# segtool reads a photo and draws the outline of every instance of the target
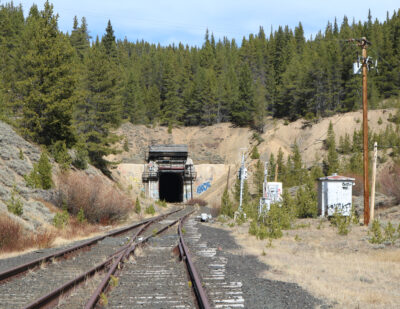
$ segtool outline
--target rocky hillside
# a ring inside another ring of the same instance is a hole
[[[32,189],[27,187],[23,176],[29,174],[32,168],[34,163],[37,163],[40,157],[41,151],[38,147],[26,141],[15,132],[12,127],[5,123],[0,121],[0,212],[6,212],[16,220],[23,224],[27,228],[33,230],[44,224],[50,224],[54,215],[40,200],[48,194],[45,190]],[[21,217],[16,216],[8,212],[6,204],[11,200],[14,191],[14,199],[20,199],[23,205],[23,213]]]

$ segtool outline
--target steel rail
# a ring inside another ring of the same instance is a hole
[[[69,248],[38,258],[26,263],[17,266],[4,271],[0,273],[0,283],[3,281],[40,265],[41,263],[50,261],[52,259],[61,257],[73,252],[95,244],[100,241],[108,237],[116,236],[147,223],[153,219],[161,217],[165,215],[160,215],[160,216],[154,218],[150,218],[138,223],[133,224],[123,228],[113,231],[101,236],[99,236],[87,241]],[[170,215],[177,212],[182,209],[178,209],[167,214],[166,215]]]
[[[42,308],[57,302],[57,300],[63,293],[67,292],[82,282],[89,277],[93,276],[96,273],[106,268],[111,264],[109,273],[112,269],[114,273],[120,262],[132,245],[135,246],[134,242],[138,235],[151,224],[171,215],[183,209],[178,209],[178,210],[152,218],[146,220],[138,225],[142,225],[140,229],[134,234],[128,244],[124,246],[109,256],[105,261],[98,264],[89,270],[59,287],[27,305],[24,309]],[[115,255],[117,257],[115,260]]]
[[[89,300],[86,304],[84,308],[89,309],[95,308],[96,305],[100,296],[107,288],[110,281],[111,276],[114,275],[117,269],[121,262],[123,263],[125,259],[129,258],[130,254],[134,253],[135,250],[138,245],[142,245],[148,241],[151,238],[163,232],[172,226],[179,222],[184,218],[185,218],[195,211],[192,211],[182,217],[175,220],[158,231],[152,235],[150,235],[142,240],[138,244],[133,244],[122,253],[118,257],[116,261],[113,264],[110,269]],[[147,226],[143,226],[141,230],[137,235],[143,231],[149,224],[145,225]]]
[[[183,238],[182,227],[182,221],[181,219],[178,227],[179,241],[179,250],[181,255],[181,259],[183,259],[186,263],[187,269],[190,276],[192,282],[192,286],[195,293],[198,304],[201,309],[211,309],[208,298],[203,287],[199,276],[190,256],[188,247],[186,245]]]

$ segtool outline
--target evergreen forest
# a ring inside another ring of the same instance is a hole
[[[361,108],[361,75],[353,74],[353,63],[360,57],[361,49],[347,39],[366,37],[373,44],[367,49],[372,63],[369,73],[368,86],[370,108],[376,108],[381,100],[398,97],[400,90],[400,11],[389,13],[384,21],[374,20],[370,12],[364,21],[349,21],[347,17],[329,23],[315,37],[305,38],[301,22],[293,29],[283,25],[267,34],[261,26],[257,34],[251,34],[240,42],[226,38],[217,39],[206,30],[203,46],[174,45],[163,46],[140,41],[116,40],[111,22],[106,24],[103,37],[92,38],[85,17],[71,21],[72,29],[70,33],[62,33],[58,27],[58,16],[48,1],[42,9],[33,4],[25,18],[22,7],[9,3],[0,5],[0,118],[15,126],[24,136],[51,149],[76,148],[79,155],[88,157],[93,164],[105,171],[107,163],[102,157],[115,152],[111,145],[119,138],[110,132],[126,120],[134,124],[177,126],[210,125],[228,121],[237,126],[248,126],[262,133],[266,115],[294,120],[300,117],[311,119],[354,110]]]

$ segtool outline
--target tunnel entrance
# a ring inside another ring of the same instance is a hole
[[[167,202],[183,202],[183,179],[181,173],[168,172],[160,173],[159,180],[159,196],[160,200],[164,200]]]

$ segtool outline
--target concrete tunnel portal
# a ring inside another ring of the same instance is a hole
[[[167,202],[175,203],[184,202],[191,199],[193,195],[193,182],[196,178],[196,174],[193,162],[188,156],[188,149],[187,145],[153,145],[149,147],[149,151],[146,159],[147,163],[141,178],[145,188],[145,195],[155,200],[164,200]]]

